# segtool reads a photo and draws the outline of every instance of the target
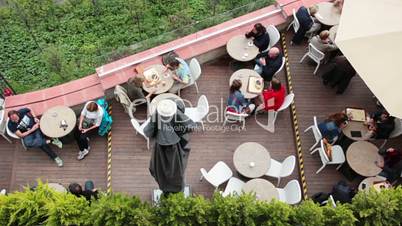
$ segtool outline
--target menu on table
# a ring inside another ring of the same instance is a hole
[[[258,77],[251,76],[249,77],[248,86],[248,92],[258,94],[262,92],[264,86],[263,83],[263,79]]]
[[[366,118],[366,114],[364,109],[354,108],[346,108],[346,113],[351,121],[357,121],[364,122]]]

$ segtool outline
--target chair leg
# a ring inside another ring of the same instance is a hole
[[[12,141],[3,133],[1,134],[4,138],[5,139],[10,143],[12,143]]]
[[[315,75],[320,65],[320,63],[319,61],[313,73]]]
[[[304,130],[304,134],[305,133],[309,130],[312,129],[313,126],[311,126],[307,128]]]
[[[385,139],[383,143],[380,147],[380,149],[384,147],[386,145],[387,141],[387,139]]]
[[[309,153],[312,154],[313,154],[319,150],[321,148],[318,148],[314,149],[314,150]]]
[[[293,26],[294,22],[293,20],[288,26],[287,29],[288,32],[289,30],[292,26]]]
[[[279,176],[277,182],[277,187],[279,187],[281,179]]]
[[[200,180],[201,182],[203,179],[203,175],[201,175]]]
[[[21,143],[24,149],[24,150],[28,150],[23,140],[24,139],[21,139]]]
[[[180,88],[178,91],[178,95],[180,98]]]
[[[201,121],[202,129],[204,132],[205,130],[205,129],[203,121]]]
[[[323,163],[322,167],[317,170],[316,173],[317,175],[321,170],[322,172],[322,168],[323,170],[326,165],[324,164]]]
[[[196,81],[194,84],[196,89],[196,92],[199,93],[198,85]]]
[[[149,138],[145,139],[147,140],[147,149],[150,150],[150,143],[149,145],[150,141],[149,143]]]
[[[306,53],[301,59],[299,63],[302,63],[304,60],[308,55],[308,53]]]
[[[313,144],[309,150],[311,151],[315,148],[313,147],[317,147],[315,146],[320,142],[318,141],[314,144]]]
[[[336,169],[337,170],[339,170],[343,164],[344,163],[340,164],[339,164]]]

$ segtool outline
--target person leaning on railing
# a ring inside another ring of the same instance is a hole
[[[258,47],[260,52],[262,52],[268,48],[270,40],[269,34],[267,33],[266,28],[260,23],[258,23],[254,25],[253,29],[249,32],[248,31],[245,35],[246,38],[253,38],[253,42],[256,47]]]

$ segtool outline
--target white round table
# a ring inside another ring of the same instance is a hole
[[[67,192],[67,190],[62,184],[58,183],[48,183],[48,187],[53,189],[58,192],[65,193]]]
[[[258,178],[259,179],[253,179],[245,183],[245,184],[242,189],[245,193],[255,193],[257,199],[259,200],[268,201],[268,202],[272,200],[273,199],[279,199],[279,194],[277,190],[273,184],[267,180]]]
[[[321,23],[325,25],[332,26],[339,24],[340,20],[341,13],[340,8],[337,7],[332,4],[334,3],[326,2],[322,2],[315,5],[318,7],[318,11],[315,16],[316,19]]]
[[[150,104],[149,109],[149,114],[152,115],[156,110],[158,104],[161,100],[168,99],[173,99],[171,100],[176,101],[178,100],[183,101],[180,97],[174,94],[170,93],[162,93],[164,94],[160,94],[153,98]]]
[[[363,141],[368,139],[366,135],[369,132],[367,127],[363,122],[355,121],[349,121],[346,127],[342,128],[342,133],[347,137],[350,139],[357,141]],[[352,135],[352,131],[359,132],[360,132],[361,136],[362,137],[353,137]]]
[[[242,81],[242,85],[240,89],[241,93],[243,94],[245,98],[250,99],[257,97],[260,93],[250,93],[248,90],[248,85],[249,79],[250,77],[254,77],[261,78],[261,77],[256,71],[249,69],[242,69],[238,70],[231,75],[229,82],[229,86],[231,86],[232,82],[237,79]],[[262,87],[264,87],[264,84],[262,80]],[[262,91],[264,89],[261,89],[261,93]]]
[[[369,142],[365,141],[358,141],[351,144],[348,149],[346,153],[347,162],[352,169],[358,174],[366,177],[370,177],[378,175],[382,170],[381,168],[376,165],[375,161],[383,161],[383,157],[378,154],[378,148],[373,144]]]
[[[40,128],[43,134],[51,138],[58,138],[63,137],[69,134],[73,130],[76,125],[76,121],[77,119],[75,114],[73,110],[66,106],[56,106],[47,110],[42,116],[40,120]],[[63,128],[62,122],[65,122],[65,126]]]
[[[391,187],[391,186],[387,180],[386,178],[379,176],[375,176],[373,177],[369,177],[362,180],[358,187],[358,190],[361,191],[369,191],[371,187],[375,186],[374,185],[374,184],[379,183],[385,187],[383,188],[387,188]]]
[[[269,152],[261,144],[254,142],[247,142],[242,144],[236,149],[234,153],[233,158],[234,165],[237,171],[244,176],[250,178],[257,178],[263,176],[268,170],[270,166],[270,160],[271,158]]]
[[[172,72],[168,70],[169,71],[165,72],[165,68],[163,65],[159,64],[155,64],[148,67],[143,70],[146,71],[152,69],[152,68],[156,70],[160,76],[160,81],[156,84],[151,86],[146,82],[143,83],[143,88],[146,92],[151,93],[149,92],[154,92],[154,94],[159,94],[167,92],[173,85],[174,84],[174,80],[172,77]]]
[[[258,54],[259,53],[259,49],[253,44],[253,40],[252,39],[248,39],[243,35],[239,35],[232,37],[227,43],[226,48],[229,55],[235,60],[245,62],[253,60]]]

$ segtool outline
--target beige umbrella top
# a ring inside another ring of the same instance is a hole
[[[369,88],[380,101],[391,115],[402,118],[402,23],[402,0],[345,0],[343,7],[341,18],[335,41],[337,45],[350,62]]]

